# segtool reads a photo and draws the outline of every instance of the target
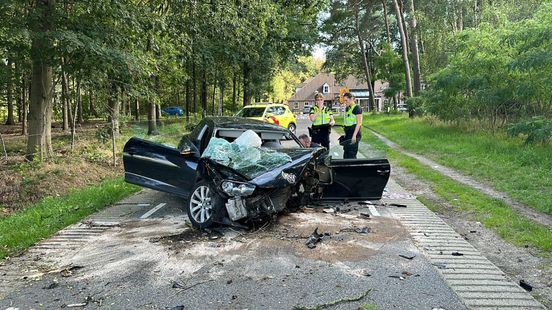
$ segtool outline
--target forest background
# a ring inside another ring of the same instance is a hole
[[[353,74],[372,85],[375,80],[385,80],[389,85],[385,92],[389,111],[395,111],[399,102],[406,101],[411,117],[422,116],[463,127],[508,132],[512,135],[520,135],[528,142],[549,143],[552,131],[552,2],[545,0],[452,0],[448,1],[380,0],[336,1],[332,0],[184,1],[158,0],[147,1],[133,0],[87,1],[61,0],[3,0],[0,6],[0,119],[5,125],[0,131],[2,158],[9,175],[12,167],[22,170],[30,162],[54,160],[85,153],[85,160],[96,162],[104,160],[116,165],[117,142],[125,127],[145,121],[148,136],[159,133],[161,108],[175,105],[184,107],[186,124],[206,115],[231,115],[241,107],[255,101],[285,102],[301,82],[321,71],[335,72],[338,78]],[[104,142],[111,140],[112,158],[96,151],[91,154],[77,146],[88,135]],[[309,56],[317,43],[326,50],[326,62]],[[93,130],[85,130],[87,124],[94,124]]]

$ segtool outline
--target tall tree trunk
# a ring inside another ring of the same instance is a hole
[[[27,142],[26,159],[31,160],[37,158],[41,160],[51,156],[53,152],[51,141],[52,98],[53,94],[52,69],[49,59],[44,59],[43,51],[48,49],[51,44],[45,36],[41,35],[33,36],[31,47],[32,73],[31,101],[29,109],[29,134]],[[36,0],[34,9],[41,13],[41,18],[36,23],[32,25],[32,29],[39,34],[46,34],[53,28],[52,21],[53,15],[55,8],[55,0]]]
[[[391,39],[389,23],[388,16],[386,1],[387,0],[381,0],[383,8],[384,14],[384,21],[386,29],[386,33],[387,43],[390,44],[391,44]]]
[[[117,87],[114,82],[110,82],[108,98],[108,102],[110,117],[112,124],[113,134],[115,139],[118,138],[120,132],[119,128],[120,106],[120,102],[118,98],[118,92]]]
[[[83,113],[83,107],[82,102],[81,89],[80,87],[81,83],[80,79],[78,79],[76,85],[76,91],[77,111],[77,123],[81,124],[84,122]]]
[[[212,111],[212,115],[216,115],[217,114],[216,111],[216,90],[217,82],[216,77],[213,82],[213,86],[212,101],[212,107],[213,107]]]
[[[409,4],[410,28],[411,32],[410,39],[410,44],[412,55],[412,62],[414,77],[414,95],[419,96],[421,89],[421,75],[419,55],[418,45],[417,26],[416,16],[415,15],[414,0],[409,0]]]
[[[134,99],[134,119],[137,123],[140,119],[140,112],[139,103],[138,99]]]
[[[160,103],[156,104],[155,105],[155,119],[158,127],[162,126],[161,125],[161,112]],[[155,76],[155,88],[157,93],[160,94],[161,94],[160,78],[157,74],[157,76]],[[160,97],[159,100],[160,102]]]
[[[222,116],[224,112],[223,102],[224,100],[224,86],[225,88],[224,81],[224,77],[221,77],[219,80],[219,104],[218,115]]]
[[[16,86],[17,84],[16,93],[16,100],[17,116],[17,120],[20,124],[22,120],[22,106],[24,101],[25,91],[24,78],[21,79],[20,80],[18,76]],[[18,68],[18,64],[16,61],[16,72],[19,72]]]
[[[155,103],[151,102],[149,103],[148,114],[148,135],[158,135],[159,133],[157,129],[156,114],[156,107]]]
[[[190,92],[191,92],[190,78],[186,80],[185,89],[186,93],[185,102],[186,121],[188,124],[190,115],[191,99],[192,97]]]
[[[369,104],[368,111],[371,107],[375,107],[374,90],[373,88],[371,72],[367,58],[365,45],[363,40],[361,36],[360,27],[358,17],[358,11],[354,8],[352,9],[355,10],[355,30],[357,35],[358,43],[360,47],[363,58],[363,64],[365,76],[368,85],[369,93]]]
[[[15,125],[14,116],[13,94],[13,62],[11,58],[9,56],[8,60],[7,69],[7,75],[8,79],[6,85],[8,114],[7,116],[6,125]]]
[[[237,88],[236,90],[237,82],[237,75],[238,75],[235,70],[233,70],[232,89],[232,112],[234,113],[237,109],[237,98],[236,94]]]
[[[8,161],[8,157],[5,145],[4,140],[1,133],[0,134],[0,142],[1,142],[4,156],[4,158],[7,162]]]
[[[243,68],[243,106],[246,106],[251,104],[252,95],[251,94],[251,85],[250,81],[251,69],[248,63],[244,61]]]
[[[22,126],[22,135],[27,135],[28,133],[27,121],[28,117],[28,109],[27,88],[27,77],[24,75],[22,79],[22,118],[21,122]],[[30,87],[30,84],[29,83],[28,91],[29,95],[31,91]]]
[[[125,116],[127,115],[126,99],[125,93],[123,89],[121,89],[120,92],[121,110],[121,115]]]
[[[193,97],[192,95],[193,101],[193,106],[194,108],[193,111],[195,115],[198,112],[197,107],[197,84],[196,67],[195,62],[192,62],[192,68],[193,86]]]
[[[68,84],[68,80],[67,75],[63,67],[65,65],[65,61],[63,57],[62,60],[62,67],[61,69],[62,79],[62,129],[63,131],[67,131],[69,128],[69,119],[73,119],[70,116],[71,111],[70,108],[69,93]]]
[[[406,93],[407,97],[412,97],[412,85],[410,73],[410,66],[408,56],[408,46],[406,42],[406,37],[405,30],[401,21],[402,19],[402,14],[397,0],[393,0],[395,12],[397,17],[397,22],[400,34],[401,40],[402,54],[403,62],[405,69]]]
[[[207,114],[207,86],[206,69],[203,70],[201,85],[201,105],[203,109],[202,113],[202,117],[205,118]]]
[[[237,77],[236,86],[237,90],[236,101],[236,105],[234,111],[236,111],[238,110],[237,103],[242,92],[241,93],[241,88],[240,86],[242,85],[241,80],[242,76],[243,75],[239,74],[239,68],[238,71],[236,73],[236,79]]]
[[[410,46],[410,40],[409,33],[407,30],[407,25],[405,21],[404,14],[405,12],[403,0],[398,0],[399,7],[400,11],[400,21],[404,30],[405,34],[406,46]]]
[[[78,111],[77,112],[78,106],[78,102],[79,101],[75,100],[74,108],[73,110],[69,100],[68,105],[68,109],[73,112],[70,113],[71,117],[70,121],[71,135],[71,151],[74,151],[75,147],[76,127]]]
[[[160,104],[156,104],[155,106],[156,118],[157,126],[160,127],[161,127],[162,123],[161,122],[161,108]]]
[[[93,92],[91,91],[88,92],[89,96],[89,112],[92,116],[93,114],[95,118],[97,118],[99,117],[98,113],[95,108],[94,101]]]

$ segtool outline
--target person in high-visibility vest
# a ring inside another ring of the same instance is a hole
[[[329,138],[331,126],[333,126],[335,123],[332,111],[324,105],[324,96],[318,92],[315,96],[315,104],[311,110],[309,116],[312,123],[312,132],[311,134],[313,143],[317,143],[329,149]]]
[[[361,139],[362,117],[362,110],[360,106],[356,104],[355,98],[351,93],[347,92],[348,93],[343,94],[344,101],[346,105],[346,111],[344,120],[344,124],[345,136],[343,140],[343,145],[344,151],[343,158],[348,158],[355,159],[357,156],[359,143]]]

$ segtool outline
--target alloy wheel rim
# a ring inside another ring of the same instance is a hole
[[[208,186],[199,186],[194,192],[190,198],[190,212],[193,219],[198,223],[204,223],[210,219],[212,215],[212,201],[210,195],[210,190]]]

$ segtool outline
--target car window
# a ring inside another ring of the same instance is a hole
[[[267,107],[266,112],[266,114],[276,114],[275,112],[275,108],[273,107]]]
[[[285,114],[285,108],[283,107],[275,107],[274,110],[275,110],[274,114],[277,115],[281,115]]]
[[[251,107],[249,108],[244,108],[236,114],[236,116],[245,117],[262,117],[264,112],[265,108],[261,107]]]
[[[199,141],[199,146],[200,152],[204,152],[203,151],[207,146],[212,135],[212,130],[205,124],[197,138]]]

